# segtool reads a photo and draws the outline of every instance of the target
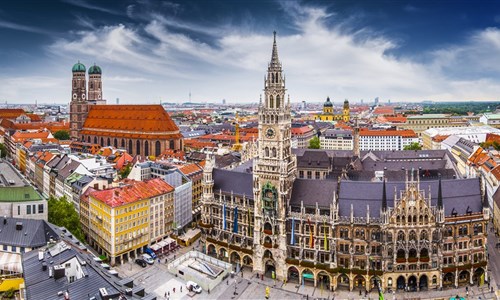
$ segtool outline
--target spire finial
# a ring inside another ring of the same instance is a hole
[[[273,32],[274,38],[273,43],[272,56],[271,60],[270,67],[279,68],[280,66],[278,55],[276,39],[276,31]]]
[[[382,208],[384,212],[387,208],[387,203],[386,186],[386,180],[384,177],[383,181],[382,202]]]
[[[438,194],[437,205],[438,209],[444,208],[443,207],[443,203],[442,192],[441,181],[441,177],[439,174]]]

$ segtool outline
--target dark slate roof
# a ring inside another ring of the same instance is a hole
[[[323,152],[327,154],[330,158],[345,157],[351,158],[353,155],[353,151],[351,150],[335,150],[315,149],[294,148],[292,148],[292,153],[296,155],[298,157],[302,156],[306,152],[312,151],[317,152]]]
[[[80,191],[88,184],[93,181],[94,178],[91,177],[87,175],[85,175],[76,181],[72,183],[72,187],[79,191]]]
[[[383,186],[382,182],[353,181],[345,180],[341,181],[339,199],[339,216],[350,216],[351,204],[353,204],[354,212],[354,217],[366,217],[367,204],[370,206],[370,217],[379,217],[382,200],[382,190]],[[445,212],[445,216],[451,216],[453,211],[456,211],[458,215],[466,215],[468,207],[472,213],[482,212],[482,200],[479,181],[476,177],[471,179],[460,179],[442,180],[442,185],[443,201]],[[438,180],[432,181],[420,181],[420,189],[425,191],[427,197],[430,185],[431,191],[431,206],[437,206]],[[405,182],[386,182],[388,207],[393,207],[394,203],[394,188],[396,187],[399,198],[400,191],[405,189]]]
[[[6,245],[20,247],[38,248],[46,245],[50,238],[58,239],[58,235],[52,229],[46,221],[42,220],[29,219],[11,218],[6,218],[0,217],[0,245]],[[16,230],[16,223],[22,223],[22,230]]]
[[[329,168],[331,165],[330,159],[328,156],[324,151],[312,151],[308,150],[310,151],[305,151],[303,155],[298,157],[297,158],[297,166],[300,168],[322,168],[320,169]]]
[[[226,193],[231,193],[231,191],[236,195],[245,195],[248,199],[253,199],[253,175],[249,173],[235,172],[235,171],[219,169],[214,168],[212,176],[214,183],[213,189],[216,194],[221,190]]]
[[[48,300],[53,300],[64,299],[64,295],[58,296],[58,292],[62,291],[64,292],[69,291],[70,299],[88,299],[88,296],[96,296],[96,299],[102,299],[99,294],[99,288],[105,288],[113,294],[120,292],[110,284],[104,277],[101,270],[97,270],[90,264],[96,264],[93,260],[89,258],[84,259],[75,249],[69,247],[54,256],[50,256],[49,250],[45,252],[45,262],[48,267],[46,271],[41,270],[43,261],[38,259],[38,250],[32,251],[25,253],[22,260],[27,299]],[[56,280],[52,277],[49,277],[49,268],[63,263],[75,257],[76,255],[82,261],[87,261],[86,265],[82,267],[84,273],[89,274],[71,283],[70,284],[65,276]]]
[[[70,163],[66,164],[63,168],[59,170],[57,177],[58,179],[62,181],[66,179],[67,177],[73,173],[80,164],[78,161],[76,161],[72,160]]]
[[[302,201],[305,206],[316,206],[317,202],[319,207],[325,207],[329,208],[333,202],[334,194],[336,191],[337,185],[337,181],[333,180],[326,180],[304,179],[296,179],[293,184],[292,195],[290,202],[290,206],[300,206]]]

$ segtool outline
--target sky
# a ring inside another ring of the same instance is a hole
[[[88,68],[97,63],[103,70],[103,97],[113,104],[118,97],[121,103],[140,104],[167,102],[215,102],[242,103],[257,102],[263,92],[264,80],[272,49],[273,31],[277,32],[278,53],[286,76],[286,86],[292,102],[321,102],[329,96],[338,105],[345,100],[370,102],[377,96],[382,101],[413,101],[500,100],[500,1],[377,0],[271,1],[258,0],[189,1],[126,0],[122,1],[62,0],[5,0],[0,5],[0,103],[68,103],[71,98],[71,68],[78,60]]]

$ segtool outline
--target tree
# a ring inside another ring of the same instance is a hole
[[[84,241],[84,235],[82,230],[79,216],[72,203],[66,200],[66,197],[62,197],[58,199],[51,196],[48,201],[48,221],[58,226],[63,226],[72,233],[75,237],[81,241]]]
[[[54,137],[59,140],[68,140],[70,139],[70,135],[68,131],[64,130],[60,130],[56,132],[55,131]]]
[[[131,171],[131,164],[128,164],[128,165],[124,167],[119,171],[119,175],[121,179],[123,179],[127,178]]]
[[[7,153],[7,149],[4,144],[0,143],[0,158],[2,158],[6,157]]]
[[[312,149],[320,149],[320,141],[319,137],[315,136],[309,141],[309,147],[307,148]]]
[[[404,146],[403,150],[422,150],[422,146],[417,142],[413,142],[415,143],[412,143],[408,145]]]

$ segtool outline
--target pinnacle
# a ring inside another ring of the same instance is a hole
[[[274,36],[273,47],[272,52],[272,56],[271,60],[270,67],[280,67],[280,63],[279,61],[277,48],[276,37],[276,31],[273,32]]]

